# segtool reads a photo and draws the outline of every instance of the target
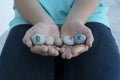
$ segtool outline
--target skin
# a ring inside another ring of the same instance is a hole
[[[78,45],[70,46],[65,45],[61,48],[62,58],[67,59],[71,59],[73,57],[79,56],[80,54],[86,52],[91,46],[92,48],[92,44],[94,40],[91,30],[87,27],[82,24],[78,21],[74,22],[72,22],[68,24],[63,25],[62,29],[61,30],[61,37],[64,37],[65,35],[69,35],[73,37],[74,37],[78,34],[82,34],[86,35],[87,39],[85,44]],[[74,28],[73,26],[74,24]]]
[[[31,28],[27,31],[23,39],[23,43],[27,45],[29,48],[30,46],[31,51],[34,53],[39,54],[45,56],[49,55],[52,56],[58,56],[59,54],[59,52],[56,46],[52,45],[54,46],[49,46],[43,45],[39,46],[37,45],[33,46],[32,43],[31,39],[30,38],[33,34],[38,33],[43,34],[45,36],[51,36],[55,38],[59,38],[59,31],[58,27],[54,24],[46,23],[38,23],[36,24]]]
[[[69,46],[64,45],[61,49],[62,57],[65,59],[71,59],[73,57],[79,56],[80,54],[86,52],[91,46],[92,48],[92,44],[94,40],[91,30],[87,27],[86,28],[85,24],[88,19],[92,14],[95,10],[98,4],[99,0],[90,0],[92,1],[86,0],[76,0],[65,22],[61,29],[61,37],[65,37],[63,36],[68,35],[74,37],[78,34],[82,34],[81,33],[86,35],[87,39],[85,44],[81,45]]]
[[[38,2],[37,0],[15,0],[15,3],[18,10],[23,17],[32,24],[34,25],[26,32],[26,33],[23,39],[23,43],[27,45],[33,53],[34,53],[46,56],[48,55],[55,56],[59,55],[59,53],[55,46],[48,46],[44,45],[38,46],[34,46],[32,45],[32,41],[30,39],[31,36],[36,33],[42,33],[42,34],[47,36],[51,36],[55,38],[59,38],[60,36],[59,31],[57,26],[51,18],[45,11]],[[34,16],[33,14],[34,12]]]
[[[86,52],[89,48],[90,47],[92,47],[92,44],[94,40],[91,30],[84,25],[89,17],[90,17],[96,8],[99,0],[94,0],[88,1],[90,0],[75,0],[75,3],[74,3],[72,8],[67,18],[60,31],[59,33],[59,30],[57,26],[52,19],[45,11],[38,2],[37,0],[15,0],[15,3],[18,10],[23,17],[32,24],[33,24],[33,28],[32,26],[26,33],[23,39],[23,43],[30,47],[30,48],[33,53],[35,53],[46,56],[47,55],[55,56],[59,55],[59,49],[61,53],[63,58],[66,59],[72,59],[70,58],[78,56],[82,53]],[[52,36],[56,38],[60,38],[60,34],[62,38],[63,37],[66,35],[69,35],[74,37],[77,34],[83,33],[84,34],[87,36],[87,40],[85,44],[81,45],[69,46],[63,45],[61,49],[60,49],[55,46],[48,46],[44,45],[38,46],[32,46],[32,43],[30,39],[30,35],[31,36],[35,33],[42,33],[43,35]],[[51,31],[54,30],[54,33]],[[34,16],[33,14],[34,12]]]

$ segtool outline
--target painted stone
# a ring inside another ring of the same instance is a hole
[[[70,46],[74,45],[75,41],[74,43],[74,38],[70,36],[66,36],[63,38],[63,42],[67,45]]]
[[[62,46],[63,42],[62,39],[58,38],[56,38],[55,41],[55,45],[58,46]]]
[[[46,38],[46,40],[45,44],[48,45],[53,45],[55,40],[54,38],[49,36],[49,37]]]
[[[33,34],[31,38],[32,41],[34,45],[40,45],[45,43],[45,38],[42,34],[36,33],[37,34]]]
[[[83,34],[77,34],[79,35],[75,36],[74,40],[76,44],[81,44],[85,43],[86,39],[86,36]]]

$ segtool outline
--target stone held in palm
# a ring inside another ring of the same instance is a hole
[[[40,45],[45,43],[45,36],[41,35],[43,34],[35,33],[37,34],[33,34],[31,37],[31,39],[34,45]]]
[[[74,43],[74,38],[70,36],[65,36],[64,38],[63,36],[63,41],[66,45],[70,46],[74,45],[75,41]]]
[[[58,38],[55,38],[55,45],[58,46],[62,46],[63,44],[63,43],[62,39]]]
[[[81,44],[85,43],[86,39],[86,36],[83,34],[77,34],[79,35],[75,36],[74,40],[76,44]]]
[[[46,38],[46,40],[45,44],[48,45],[53,45],[55,40],[53,37],[49,36]]]

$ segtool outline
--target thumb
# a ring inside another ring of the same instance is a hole
[[[88,47],[92,47],[93,41],[94,43],[94,38],[92,32],[89,28],[85,27],[87,28],[85,29],[84,33],[86,36],[87,37],[86,44]]]
[[[33,46],[32,45],[32,42],[30,40],[26,40],[25,44],[29,47]]]
[[[32,45],[32,42],[30,38],[31,37],[33,33],[29,32],[26,32],[25,36],[23,38],[23,43],[29,47],[33,46]]]
[[[86,45],[89,45],[87,46],[92,47],[93,41],[94,43],[94,38],[92,34],[93,33],[90,33],[85,36],[87,36]]]

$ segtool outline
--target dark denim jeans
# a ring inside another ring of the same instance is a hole
[[[0,80],[59,80],[57,79],[62,80],[120,80],[120,55],[115,40],[112,35],[110,29],[108,28],[104,25],[100,23],[90,22],[92,23],[88,23],[85,25],[91,29],[95,40],[92,47],[86,52],[77,57],[73,58],[70,60],[65,60],[60,57],[61,56],[55,57],[48,56],[46,57],[31,53],[29,48],[25,45],[22,43],[22,39],[25,33],[31,26],[32,25],[19,25],[15,27],[12,29],[11,30],[9,34],[5,44],[0,57]]]

